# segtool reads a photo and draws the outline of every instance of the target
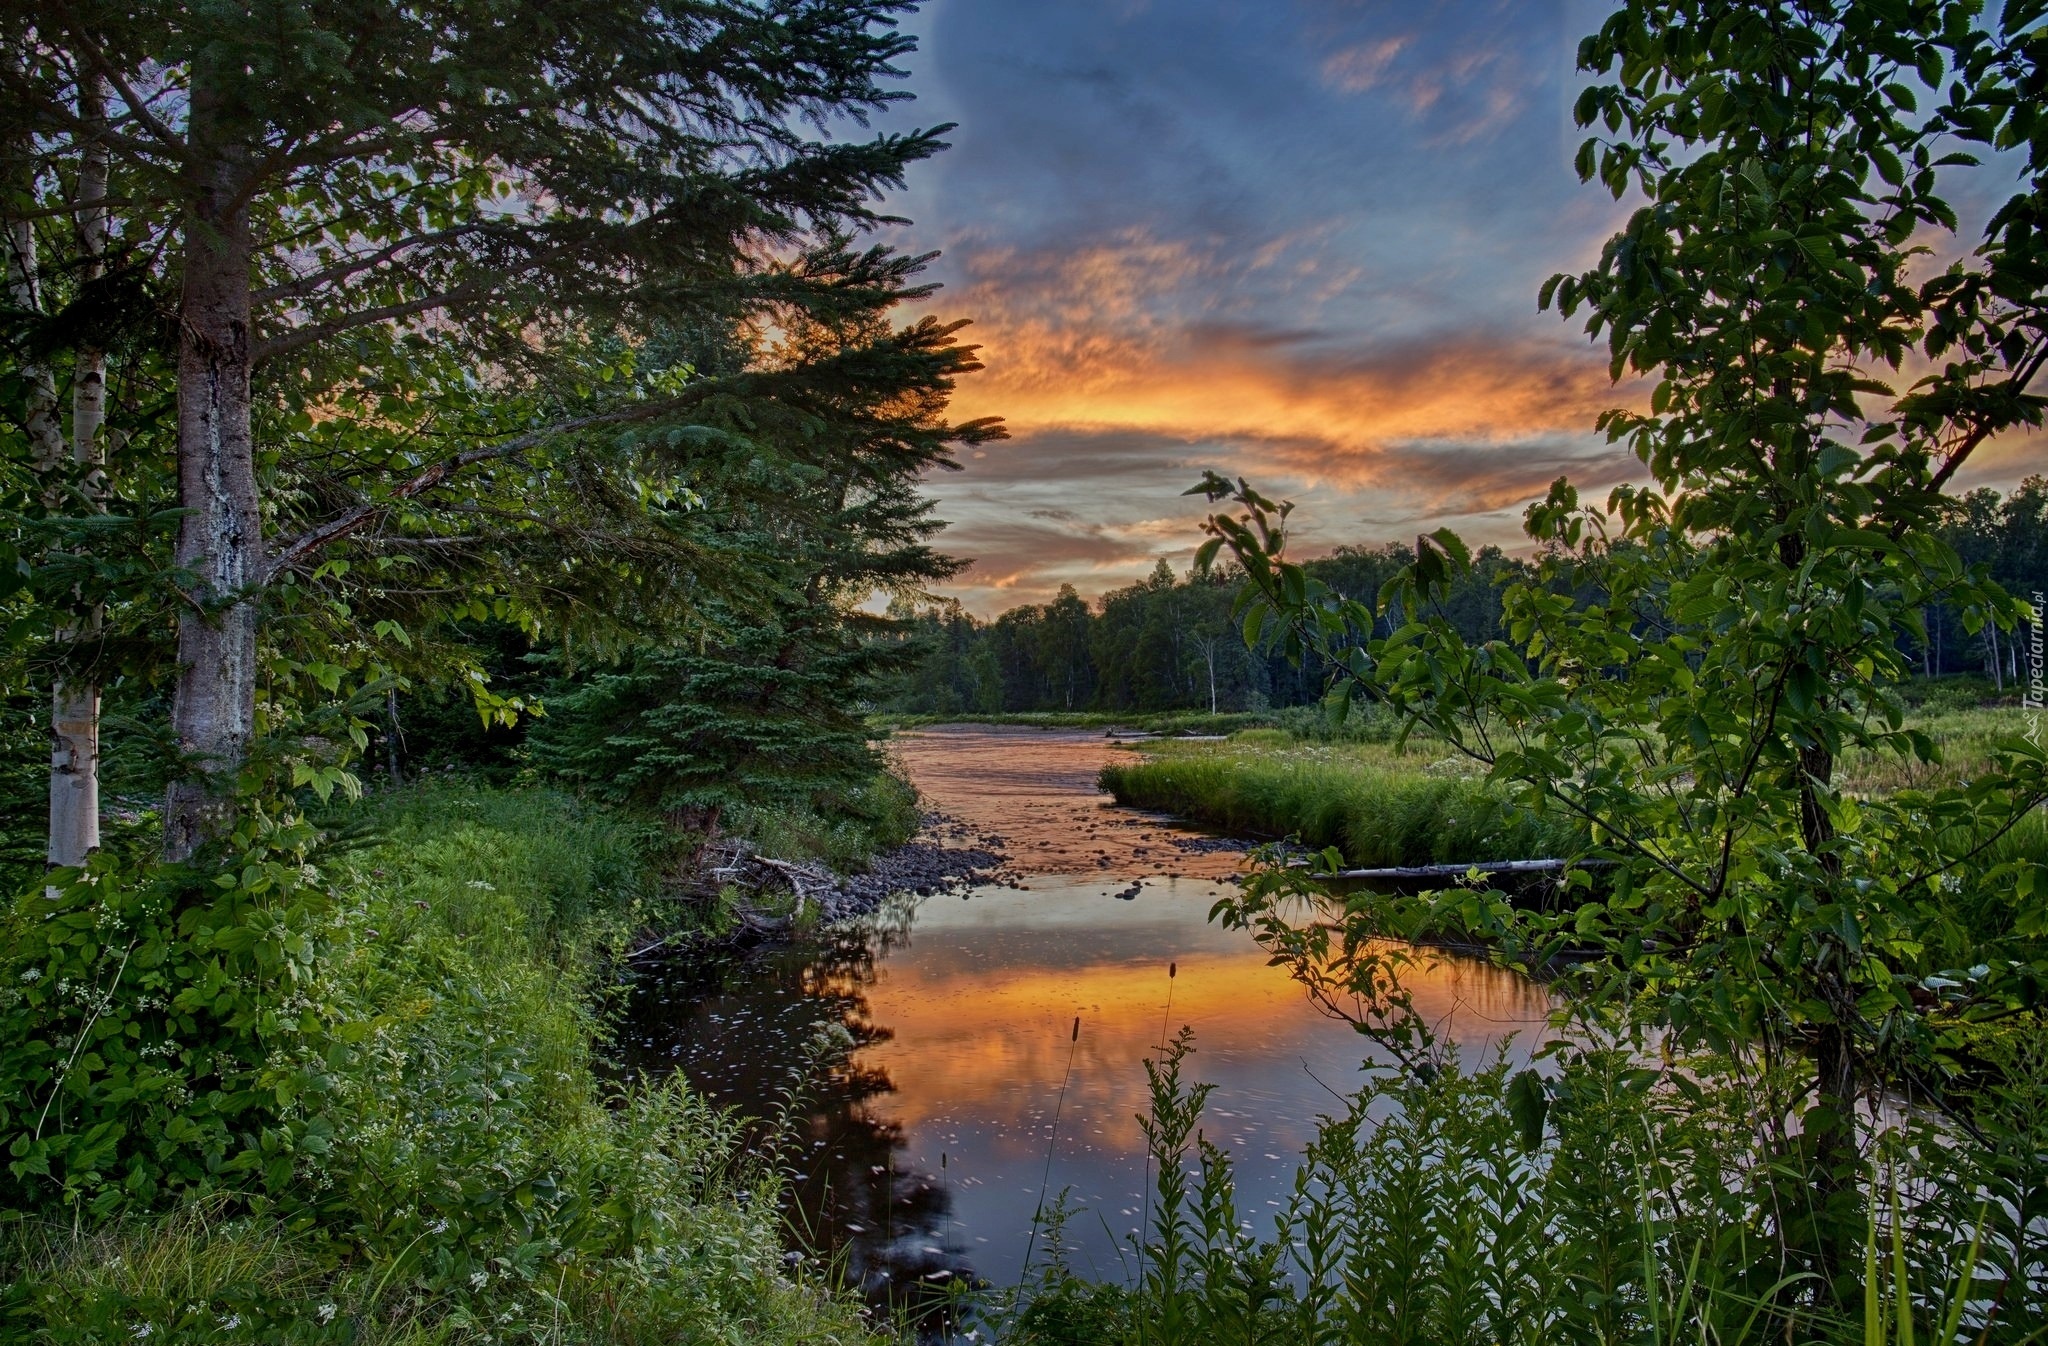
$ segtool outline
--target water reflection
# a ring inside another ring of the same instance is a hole
[[[1220,885],[1200,880],[1156,880],[1127,902],[1102,880],[1038,877],[1027,891],[994,888],[893,906],[879,916],[838,929],[814,947],[779,951],[725,967],[715,986],[666,985],[638,998],[630,1027],[642,1062],[678,1065],[708,1095],[757,1113],[774,1110],[819,1022],[840,1023],[859,1045],[846,1063],[817,1081],[804,1108],[795,1216],[815,1246],[845,1252],[850,1271],[872,1291],[972,1274],[1002,1285],[1016,1281],[1051,1143],[1050,1196],[1068,1188],[1088,1212],[1069,1228],[1086,1270],[1120,1275],[1122,1246],[1142,1212],[1141,1064],[1169,1025],[1195,1028],[1194,1076],[1217,1084],[1206,1118],[1208,1136],[1234,1151],[1246,1213],[1278,1208],[1317,1116],[1355,1083],[1364,1045],[1346,1026],[1327,1019],[1244,937],[1206,922]],[[1540,991],[1472,959],[1425,957],[1410,977],[1418,1009],[1469,1050],[1482,1051],[1517,1030],[1532,1044],[1545,1008]],[[1056,1138],[1051,1125],[1077,1014],[1083,1023]]]

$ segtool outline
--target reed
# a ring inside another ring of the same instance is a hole
[[[1041,1182],[1041,1188],[1020,1273],[1020,1283],[1028,1276],[1039,1230],[1043,1222],[1051,1168],[1056,1147],[1059,1123],[1077,1049],[1081,1017],[1075,1016],[1070,1037],[1070,1049],[1052,1120]]]
[[[1511,806],[1461,762],[1405,756],[1378,745],[1297,743],[1268,732],[1216,744],[1164,744],[1135,762],[1112,763],[1101,772],[1100,784],[1122,805],[1176,814],[1230,833],[1293,838],[1313,849],[1336,847],[1353,866],[1391,866],[1533,858],[1570,854],[1584,845],[1578,828]]]

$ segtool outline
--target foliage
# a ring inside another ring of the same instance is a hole
[[[1215,639],[1231,625],[1225,613],[1243,578],[1231,567],[1174,576],[1163,560],[1146,581],[1104,594],[1091,609],[1077,615],[1073,600],[1014,608],[984,622],[954,604],[902,608],[917,647],[916,662],[891,682],[883,706],[892,713],[961,721],[992,714],[1071,713],[1070,704],[1124,715],[1209,706],[1208,672],[1214,665],[1218,708],[1260,714],[1270,709],[1291,711],[1278,722],[1302,737],[1394,736],[1400,717],[1372,716],[1369,726],[1320,716],[1316,708],[1341,665],[1306,647],[1292,661],[1276,650]],[[1926,603],[1920,622],[1896,633],[1920,680],[1901,689],[1910,698],[1935,678],[1960,709],[2005,698],[2021,689],[2025,651],[1994,624],[1966,631],[1964,606],[1945,594]],[[1936,529],[1966,567],[1979,567],[2014,594],[2029,595],[2041,582],[2048,530],[2043,480],[2031,477],[2006,496],[1984,487],[1943,506]],[[1598,584],[1583,566],[1552,555],[1544,567],[1486,546],[1443,582],[1428,611],[1470,644],[1516,640],[1503,613],[1503,597],[1512,586],[1538,584],[1591,602]],[[1371,602],[1416,558],[1412,545],[1345,546],[1301,561],[1303,573],[1341,596]],[[1381,635],[1402,625],[1398,596],[1376,615]],[[1070,702],[1066,667],[1074,658],[1074,691]],[[1070,625],[1086,626],[1086,637],[1069,639]]]
[[[0,946],[0,1127],[8,1162],[0,1186],[12,1208],[104,1214],[231,1186],[278,1192],[288,1187],[300,1158],[327,1149],[332,1124],[316,1112],[293,1116],[294,1104],[325,1086],[326,1030],[335,1010],[319,969],[333,937],[333,901],[321,875],[303,862],[312,829],[251,809],[237,828],[241,865],[235,870],[151,869],[115,852],[99,851],[79,870],[55,872],[14,899]]]
[[[1923,608],[1936,601],[2009,630],[2026,610],[1958,557],[1939,531],[1944,487],[1988,436],[2041,420],[2030,382],[2048,350],[2039,310],[2039,139],[2026,84],[2039,50],[2030,7],[2010,7],[1987,28],[1967,3],[1719,5],[1631,0],[1584,44],[1582,176],[1644,200],[1586,274],[1554,278],[1542,295],[1609,342],[1613,373],[1649,376],[1649,407],[1601,417],[1655,479],[1588,508],[1564,480],[1527,514],[1541,568],[1503,595],[1508,641],[1470,642],[1438,610],[1449,581],[1470,565],[1462,542],[1439,531],[1371,603],[1342,596],[1284,557],[1287,508],[1213,475],[1197,490],[1241,508],[1209,524],[1251,578],[1245,632],[1339,665],[1338,694],[1380,697],[1474,760],[1516,804],[1588,827],[1588,855],[1617,863],[1611,881],[1559,919],[1516,915],[1503,902],[1458,896],[1464,914],[1536,967],[1571,944],[1600,949],[1606,975],[1581,984],[1592,1003],[1653,1005],[1680,1045],[1749,1043],[1811,1062],[1800,1132],[1827,1206],[1812,1235],[1827,1251],[1825,1293],[1841,1293],[1860,1227],[1851,1204],[1864,1095],[1892,1079],[1936,1087],[1957,1022],[2009,1015],[2037,1002],[2044,977],[2036,863],[1995,859],[1999,841],[2048,795],[2048,754],[2015,734],[1971,780],[1858,798],[1837,772],[1846,755],[1931,761],[1935,745],[1905,721],[1900,695]],[[1914,284],[1915,240],[1956,223],[1939,190],[1977,164],[1956,141],[2026,150],[2029,175],[1973,260]],[[1927,934],[1947,893],[2008,907],[2020,941],[1994,962],[1944,967]],[[1935,370],[1903,391],[1876,377],[1911,357]]]
[[[778,858],[821,863],[841,873],[863,870],[876,854],[907,842],[916,834],[920,821],[916,791],[893,770],[882,769],[853,785],[816,795],[803,803],[772,807],[743,806],[728,822],[734,832],[754,842],[764,853]]]
[[[98,1225],[26,1221],[7,1232],[8,1327],[55,1341],[171,1340],[388,1342],[463,1339],[608,1342],[868,1340],[851,1307],[792,1278],[782,1259],[772,1175],[747,1162],[736,1123],[674,1083],[621,1090],[603,1083],[591,1043],[600,1028],[594,960],[653,915],[650,834],[555,795],[456,786],[421,787],[375,802],[376,839],[332,864],[338,953],[324,965],[320,991],[335,1013],[323,1036],[327,1086],[295,1107],[331,1124],[332,1148],[295,1155],[290,1187],[254,1209],[219,1198]]]
[[[1055,1260],[998,1330],[1007,1343],[1410,1343],[1678,1342],[2015,1343],[2035,1340],[2048,1293],[2034,1220],[2047,1176],[2038,1150],[2017,1166],[2010,1161],[2038,1138],[2044,1077],[2039,1062],[2011,1076],[2011,1101],[2034,1100],[1993,1143],[1965,1143],[1918,1118],[1902,1119],[1859,1185],[1865,1259],[1847,1309],[1814,1305],[1804,1291],[1815,1275],[1789,1227],[1808,1216],[1816,1194],[1758,1114],[1793,1092],[1794,1082],[1713,1055],[1659,1062],[1644,1040],[1591,1035],[1546,1049],[1541,1068],[1517,1068],[1505,1052],[1472,1068],[1449,1046],[1412,1038],[1407,1068],[1375,1070],[1369,1083],[1321,1123],[1269,1234],[1241,1218],[1229,1154],[1201,1137],[1205,1087],[1184,1078],[1194,1042],[1185,1030],[1149,1070],[1153,1096],[1144,1124],[1156,1182],[1139,1278],[1122,1286],[1087,1284]]]
[[[879,766],[862,713],[865,694],[904,661],[890,622],[863,608],[878,592],[901,595],[956,572],[959,563],[933,552],[928,541],[938,528],[918,490],[922,473],[950,463],[951,445],[995,437],[995,427],[953,427],[940,418],[957,368],[947,330],[928,325],[901,339],[818,324],[797,343],[807,351],[865,348],[869,357],[858,379],[819,376],[813,386],[792,378],[772,418],[755,408],[746,427],[750,443],[778,449],[779,458],[764,463],[756,449],[726,475],[753,482],[750,499],[710,506],[715,525],[758,558],[754,572],[769,596],[746,605],[706,602],[714,627],[689,644],[642,643],[611,665],[571,674],[532,739],[537,766],[606,798],[707,831],[735,807],[799,807],[874,776]],[[894,339],[898,347],[893,362],[874,353]]]

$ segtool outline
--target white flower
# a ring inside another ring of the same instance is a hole
[[[428,1232],[435,1234],[446,1232],[449,1226],[449,1222],[445,1218],[441,1218],[432,1223],[428,1228]]]
[[[466,886],[474,890],[487,891],[496,891],[495,885],[483,880],[470,880]]]
[[[469,1276],[469,1285],[472,1290],[479,1290],[485,1286],[489,1280],[488,1272],[478,1271]]]
[[[44,974],[40,968],[30,967],[23,971],[20,978],[23,983],[30,984],[40,980]]]
[[[153,1325],[145,1322],[136,1325],[131,1330],[131,1335],[137,1339],[147,1338],[153,1334]]]
[[[232,1313],[218,1320],[218,1327],[224,1331],[230,1331],[239,1327],[242,1321],[238,1313]]]
[[[315,1316],[322,1325],[329,1324],[337,1313],[337,1306],[331,1302],[324,1302],[315,1309]]]

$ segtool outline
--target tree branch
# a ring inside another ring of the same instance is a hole
[[[316,527],[306,530],[280,547],[265,569],[265,581],[301,562],[324,547],[359,530],[396,503],[418,496],[440,485],[464,469],[483,462],[501,460],[558,437],[600,427],[627,424],[655,418],[681,406],[685,399],[669,398],[560,422],[491,445],[457,454],[424,469],[379,500],[359,505]]]

